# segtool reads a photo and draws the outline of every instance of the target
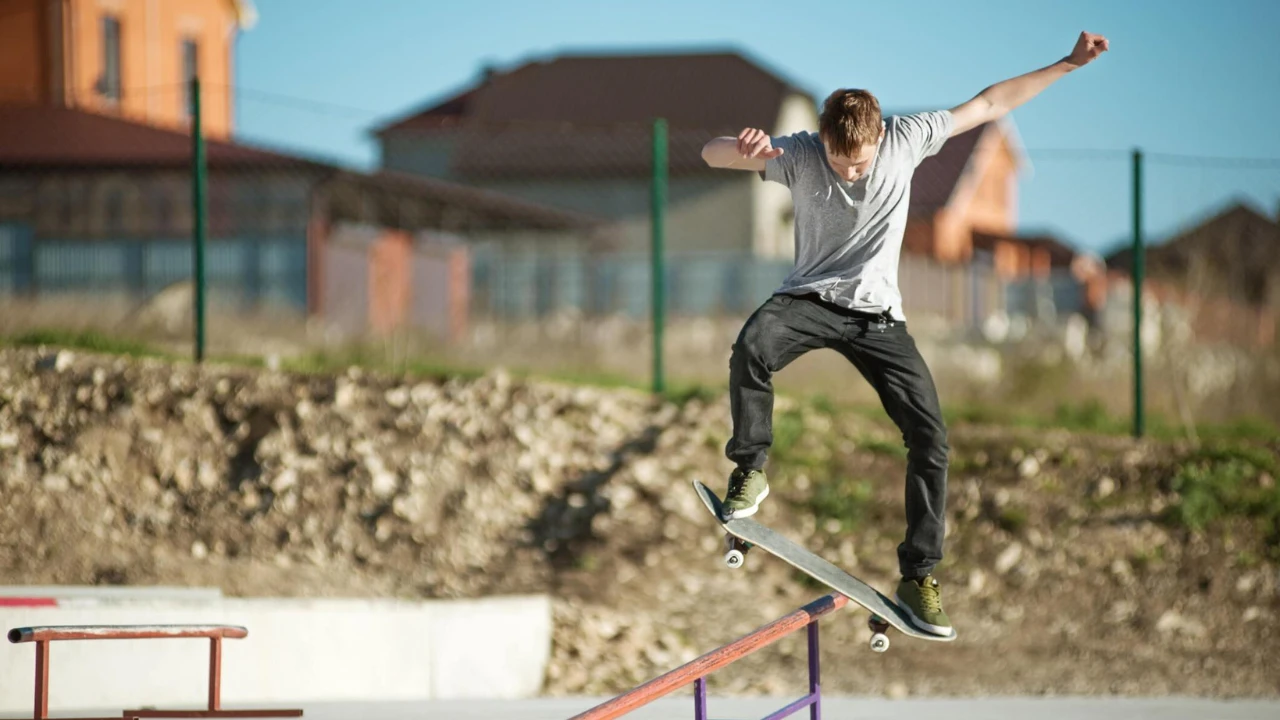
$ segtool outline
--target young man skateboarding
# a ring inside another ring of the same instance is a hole
[[[901,430],[908,452],[906,475],[906,538],[897,550],[902,577],[895,596],[922,629],[949,636],[952,626],[943,609],[939,584],[931,573],[943,557],[948,442],[934,381],[905,325],[897,277],[913,172],[922,160],[937,153],[948,138],[1000,118],[1108,49],[1108,41],[1101,36],[1082,32],[1070,54],[1052,65],[993,85],[965,103],[951,109],[883,119],[877,98],[863,90],[837,90],[825,100],[817,131],[772,138],[760,129],[745,128],[738,136],[713,139],[701,151],[712,167],[755,171],[790,188],[795,211],[795,266],[780,288],[746,322],[734,344],[730,364],[730,394],[733,429],[725,454],[736,466],[729,479],[724,508],[726,518],[752,515],[769,492],[764,466],[772,439],[772,375],[809,350],[829,348],[845,356],[875,389],[888,415]]]

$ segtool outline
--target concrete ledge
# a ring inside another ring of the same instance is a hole
[[[551,603],[546,596],[521,596],[462,601],[442,601],[225,599],[210,601],[83,599],[53,607],[0,607],[0,630],[36,625],[225,624],[247,626],[248,638],[223,642],[223,703],[228,708],[246,704],[368,700],[421,700],[455,698],[525,698],[540,692],[551,649]],[[153,706],[200,707],[207,693],[208,640],[59,641],[50,645],[50,704],[53,709]],[[2,644],[0,654],[0,712],[30,711],[34,681],[34,646]]]

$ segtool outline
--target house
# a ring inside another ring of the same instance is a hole
[[[162,104],[150,90],[159,83],[178,91],[190,71],[211,72],[210,88],[230,77],[234,35],[253,11],[247,3],[224,0],[167,0],[163,3],[7,0],[0,55],[19,72],[6,75],[6,85],[18,89],[0,102],[0,299],[92,298],[91,307],[130,306],[192,276],[193,208],[190,123],[179,97]],[[410,327],[457,339],[466,331],[470,306],[470,257],[459,237],[483,238],[489,233],[586,237],[596,223],[579,215],[464,186],[387,171],[367,174],[234,141],[230,104],[219,102],[215,91],[201,118],[212,129],[207,144],[207,277],[211,308],[230,311],[279,310],[322,319],[350,336]]]
[[[745,310],[777,285],[793,257],[794,224],[788,190],[751,174],[708,169],[699,152],[711,137],[736,134],[744,127],[759,127],[776,136],[817,127],[819,107],[814,95],[736,51],[655,55],[562,55],[525,62],[509,70],[487,69],[472,86],[373,128],[384,168],[478,186],[612,220],[608,246],[596,250],[633,258],[629,266],[607,271],[643,289],[650,241],[649,208],[653,118],[667,119],[670,175],[665,244],[674,262],[673,306],[696,312],[709,309]],[[964,302],[973,294],[968,287],[937,288],[936,273],[908,269],[913,259],[953,266],[979,260],[995,267],[983,274],[1000,279],[1029,273],[1034,248],[1016,236],[1017,176],[1027,162],[1011,120],[987,124],[954,138],[918,168],[912,186],[912,214],[904,240],[903,286],[916,284],[923,306]],[[703,297],[701,302],[682,302],[679,274],[692,275],[686,295]],[[734,302],[725,301],[743,284],[749,289]],[[958,308],[945,313],[967,318],[974,310]],[[984,248],[977,237],[1000,237]]]
[[[5,68],[4,84],[0,89],[0,103],[58,107],[101,113],[159,127],[182,130],[190,121],[190,99],[183,83],[197,73],[206,86],[202,114],[205,133],[214,138],[229,138],[233,123],[232,92],[234,47],[238,34],[253,26],[257,14],[249,0],[167,0],[161,3],[130,0],[4,0],[0,32],[0,67]]]
[[[1196,338],[1240,341],[1252,344],[1269,345],[1274,342],[1280,315],[1280,212],[1273,218],[1246,201],[1232,201],[1169,237],[1146,246],[1144,254],[1144,287],[1156,300],[1178,306],[1189,315]],[[1113,293],[1131,295],[1132,248],[1126,247],[1107,255],[1106,263]]]

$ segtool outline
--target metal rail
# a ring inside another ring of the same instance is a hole
[[[49,710],[50,642],[71,640],[202,639],[210,639],[208,702],[208,710],[125,710],[122,714],[123,718],[233,718],[256,717],[302,717],[302,709],[222,710],[221,705],[221,684],[222,642],[223,638],[240,639],[247,637],[248,629],[238,626],[214,625],[122,625],[118,626],[37,626],[10,629],[7,636],[11,643],[36,643],[34,720],[47,720]],[[119,718],[79,718],[71,720],[119,720]]]
[[[809,644],[809,694],[769,716],[764,720],[777,720],[809,706],[811,720],[820,720],[820,678],[817,619],[841,608],[848,602],[848,598],[838,593],[832,593],[808,604],[736,640],[578,715],[570,720],[606,720],[619,717],[666,695],[691,683],[695,685],[695,720],[705,720],[707,716],[705,677],[711,673],[802,628],[807,628]]]

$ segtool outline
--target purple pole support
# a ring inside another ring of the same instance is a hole
[[[808,624],[809,691],[812,702],[810,709],[811,720],[821,720],[820,673],[819,641],[818,624],[816,620]]]
[[[695,720],[707,720],[706,677],[700,677],[695,680]]]

